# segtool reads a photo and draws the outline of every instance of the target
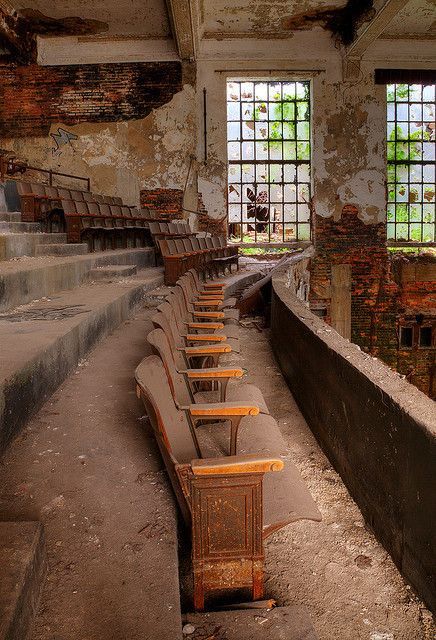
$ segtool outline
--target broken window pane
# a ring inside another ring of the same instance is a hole
[[[310,85],[308,81],[246,81],[228,81],[227,89],[229,184],[228,191],[230,234],[240,241],[261,242],[306,239],[310,237],[310,214],[308,204],[310,200]],[[233,207],[242,202],[238,211]]]
[[[435,98],[434,85],[405,84],[387,85],[387,192],[388,198],[387,219],[389,223],[387,227],[388,239],[417,242],[434,242],[435,236],[434,201],[435,185]],[[389,222],[396,221],[395,226]]]

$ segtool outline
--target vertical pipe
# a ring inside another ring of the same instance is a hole
[[[53,182],[53,174],[51,168],[49,171],[49,185],[52,186]]]
[[[204,144],[204,163],[207,164],[207,93],[206,88],[203,88],[203,122]]]

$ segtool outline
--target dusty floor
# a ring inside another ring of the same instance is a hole
[[[266,544],[267,596],[276,598],[279,604],[301,603],[307,605],[320,640],[434,640],[436,632],[431,615],[409,586],[405,584],[390,557],[367,529],[358,508],[349,495],[344,485],[317,444],[276,365],[268,341],[268,330],[259,332],[248,318],[246,329],[241,332],[241,352],[249,372],[249,381],[260,387],[272,414],[278,421],[289,446],[291,458],[297,465],[322,513],[322,523],[302,522],[289,526],[272,536]]]
[[[30,640],[179,640],[181,633],[177,560],[177,532],[175,508],[159,455],[141,405],[136,397],[133,378],[134,368],[150,351],[145,337],[152,328],[148,311],[141,311],[103,341],[65,382],[31,421],[0,462],[0,519],[41,520],[45,527],[50,570],[44,589],[39,613],[35,621]]]
[[[159,457],[134,393],[132,378],[135,365],[147,352],[145,336],[150,329],[150,310],[142,310],[99,345],[34,418],[0,463],[0,518],[41,519],[46,527],[50,566],[50,572],[31,640],[173,640],[177,634],[178,607],[174,504]],[[241,332],[243,358],[250,381],[261,387],[271,411],[286,435],[291,457],[299,467],[323,515],[323,523],[296,523],[275,534],[267,541],[267,597],[274,597],[282,605],[297,603],[306,605],[321,640],[432,640],[436,635],[428,612],[403,581],[389,557],[366,528],[359,511],[315,441],[272,359],[267,330],[261,332],[248,322]]]

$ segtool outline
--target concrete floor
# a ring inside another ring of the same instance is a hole
[[[307,606],[320,640],[435,640],[436,631],[431,614],[404,581],[387,553],[366,527],[361,514],[344,485],[321,450],[299,410],[278,368],[269,345],[268,330],[259,332],[247,318],[247,328],[241,332],[241,352],[249,372],[249,380],[261,388],[271,412],[278,422],[287,440],[291,458],[298,467],[323,515],[322,523],[300,522],[289,526],[272,536],[266,544],[267,597],[277,598],[279,604],[299,603]]]
[[[160,458],[136,394],[133,379],[134,368],[148,352],[146,335],[152,328],[148,318],[151,311],[140,311],[134,319],[126,322],[99,345],[48,401],[9,449],[0,464],[0,519],[5,520],[24,519],[41,520],[45,526],[50,569],[31,638],[35,640],[173,640],[181,637],[177,552],[177,525],[174,505]]]
[[[46,527],[50,571],[31,640],[172,640],[180,637],[180,622],[176,546],[176,521],[174,503],[153,439],[134,392],[133,369],[148,352],[145,339],[150,327],[151,310],[143,309],[99,345],[42,408],[0,462],[0,519],[40,519]],[[287,438],[290,454],[305,479],[323,515],[323,523],[294,523],[270,537],[266,545],[267,597],[274,597],[280,605],[305,604],[321,640],[432,640],[435,630],[426,609],[402,580],[390,558],[365,527],[361,514],[318,446],[294,402],[276,366],[268,342],[268,331],[260,331],[247,320],[241,332],[242,362],[249,370],[248,379],[261,387],[271,411]]]

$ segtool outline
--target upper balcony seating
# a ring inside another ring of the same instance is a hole
[[[120,197],[97,194],[91,192],[51,186],[35,182],[17,181],[17,187],[21,205],[22,222],[40,222],[45,231],[65,231],[68,243],[87,242],[90,250],[102,250],[110,248],[135,247],[150,243],[149,224],[161,221],[161,214],[149,209],[125,205]]]

